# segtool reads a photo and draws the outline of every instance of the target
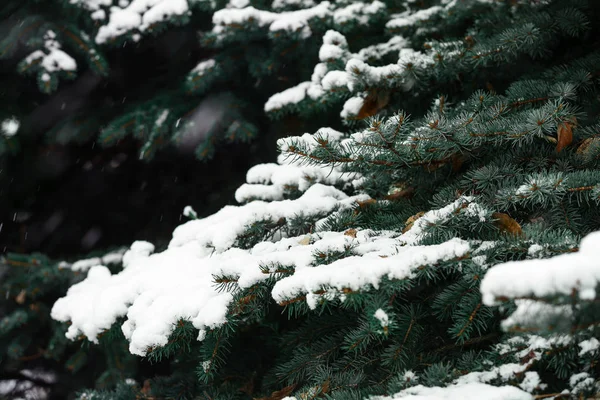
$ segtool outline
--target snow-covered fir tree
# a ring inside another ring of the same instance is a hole
[[[273,120],[291,114],[315,121],[332,110],[343,123],[329,123],[314,132],[278,139],[278,160],[251,168],[235,197],[239,205],[227,206],[207,218],[197,218],[192,206],[184,211],[191,220],[176,228],[166,249],[138,240],[121,256],[122,269],[108,268],[103,259],[86,262],[87,275],[52,306],[51,318],[67,324],[66,338],[91,346],[125,342],[131,354],[168,366],[154,376],[131,375],[106,392],[90,388],[79,393],[79,399],[393,399],[471,399],[514,400],[595,398],[600,390],[600,308],[597,299],[600,276],[600,183],[599,64],[597,21],[600,16],[600,4],[591,0],[543,0],[321,1],[303,0],[245,1],[131,1],[115,7],[111,1],[74,1],[100,20],[94,41],[99,44],[142,34],[156,25],[184,23],[195,8],[212,13],[212,29],[202,37],[207,45],[238,57],[205,59],[193,72],[191,83],[226,80],[250,58],[273,75],[291,52],[301,64],[316,59],[312,74],[298,77],[299,83],[269,97],[263,109]],[[252,45],[265,40],[270,44],[265,54]]]

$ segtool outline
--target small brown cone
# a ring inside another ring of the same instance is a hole
[[[573,140],[573,134],[572,130],[576,123],[576,118],[571,118],[573,119],[563,121],[558,125],[557,132],[557,142],[556,151],[559,152],[569,145],[570,145]]]
[[[500,231],[518,236],[522,235],[522,229],[518,222],[516,221],[508,215],[504,213],[499,213],[497,212],[492,214],[492,217],[496,220],[495,224],[500,230]]]

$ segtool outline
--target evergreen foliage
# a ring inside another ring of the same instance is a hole
[[[128,353],[122,334],[118,328],[107,331],[98,347],[70,341],[65,337],[66,326],[50,318],[50,307],[60,293],[65,293],[69,286],[81,281],[90,267],[99,263],[116,267],[121,261],[123,250],[116,250],[105,254],[90,254],[90,258],[70,263],[53,261],[41,254],[23,255],[12,253],[0,258],[1,294],[3,298],[0,323],[0,375],[3,380],[2,395],[11,398],[47,398],[66,398],[84,387],[93,386],[99,389],[112,389],[135,375],[139,362]]]
[[[600,390],[598,281],[600,172],[599,159],[598,32],[592,28],[600,16],[600,4],[594,1],[529,0],[321,2],[291,0],[233,1],[227,3],[195,1],[188,4],[212,14],[213,29],[202,37],[203,45],[217,49],[214,57],[199,64],[185,83],[186,90],[201,95],[217,89],[212,84],[231,81],[245,67],[256,80],[276,76],[286,63],[297,63],[301,82],[269,97],[263,109],[273,120],[291,114],[309,119],[339,111],[342,124],[278,140],[278,163],[255,165],[235,195],[240,206],[228,206],[204,219],[187,209],[190,221],[176,228],[169,246],[154,254],[152,244],[138,241],[125,253],[120,271],[97,265],[52,306],[51,318],[69,323],[66,337],[97,343],[128,344],[130,352],[156,363],[168,363],[169,370],[137,384],[119,383],[110,391],[86,390],[78,398],[277,399],[450,398],[523,399],[546,398],[595,398]],[[176,123],[185,100],[176,96],[163,99],[170,109],[146,107],[154,116],[138,125],[139,109],[110,126],[151,127],[145,143],[164,136],[161,122]],[[113,25],[122,11],[111,9],[111,18],[97,30],[96,42],[103,44],[153,30],[155,21],[145,25]],[[226,130],[248,130],[247,122],[236,115]],[[187,23],[188,12],[173,13],[165,24]],[[303,72],[314,56],[315,67]],[[167,6],[179,11],[176,0]]]
[[[10,74],[4,75],[3,82],[9,94],[18,96],[0,115],[7,127],[0,138],[0,154],[16,154],[36,139],[39,122],[29,116],[33,109],[48,97],[31,95],[23,97],[18,94],[32,89],[27,85],[33,78],[42,94],[53,94],[68,81],[78,78],[92,87],[104,86],[103,93],[84,107],[78,107],[50,126],[44,134],[47,143],[86,143],[93,141],[104,147],[113,146],[129,136],[140,142],[139,157],[149,161],[159,149],[172,144],[194,151],[198,159],[205,160],[213,157],[218,146],[224,143],[247,142],[255,138],[262,121],[262,102],[252,107],[256,99],[265,99],[280,85],[273,74],[285,65],[288,69],[278,77],[303,75],[302,63],[294,63],[302,52],[288,52],[287,57],[280,57],[264,35],[253,36],[243,47],[226,46],[212,33],[210,19],[215,11],[229,5],[223,1],[121,1],[64,0],[54,1],[10,1],[1,9],[0,18],[6,18],[3,39],[0,45],[0,59],[9,65],[17,64],[14,68],[23,78]],[[137,71],[127,72],[127,77],[137,82],[137,86],[120,82],[123,68],[129,68],[155,38],[169,30],[176,33],[167,55],[170,70],[166,71],[159,58],[147,60],[151,65],[136,65]],[[206,121],[207,101],[210,112],[223,114]]]

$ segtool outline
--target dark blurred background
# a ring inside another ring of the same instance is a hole
[[[274,123],[259,117],[260,136],[250,144],[228,144],[220,146],[215,157],[207,162],[200,162],[184,148],[169,147],[158,152],[152,161],[140,161],[138,155],[141,144],[133,138],[126,138],[113,147],[103,148],[95,143],[96,131],[90,134],[91,139],[84,143],[51,143],[44,139],[44,133],[73,113],[97,107],[123,108],[126,102],[135,101],[171,85],[210,53],[200,47],[196,32],[190,28],[171,29],[156,37],[149,37],[135,44],[107,52],[111,67],[109,77],[103,78],[86,71],[71,82],[62,82],[57,92],[49,97],[39,93],[35,80],[15,74],[16,65],[29,51],[20,47],[12,58],[0,61],[0,83],[0,95],[17,107],[27,107],[33,100],[36,106],[21,123],[26,148],[7,158],[0,172],[0,253],[13,252],[27,253],[38,251],[53,257],[71,256],[111,246],[127,246],[137,239],[149,240],[160,247],[168,243],[173,229],[185,220],[181,212],[186,205],[191,205],[201,217],[214,213],[224,205],[233,203],[233,192],[244,180],[247,169],[258,162],[274,162],[276,155],[276,138],[301,133],[305,127],[296,119],[292,117]],[[200,116],[205,119],[219,119],[219,104],[217,100],[207,104]],[[8,31],[11,21],[4,21],[0,33]],[[267,98],[255,99],[255,104],[264,104]]]

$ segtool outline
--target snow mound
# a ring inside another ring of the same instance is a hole
[[[446,387],[427,387],[420,385],[406,389],[392,396],[378,397],[371,397],[371,400],[391,400],[395,399],[412,400],[478,400],[482,399],[491,400],[533,400],[533,396],[515,387],[509,386],[496,387],[487,384],[477,383],[472,383],[468,384],[463,384],[453,385]]]
[[[538,298],[557,295],[570,295],[575,291],[581,299],[594,299],[596,287],[600,281],[600,264],[596,261],[600,251],[600,232],[594,232],[583,239],[578,252],[562,255],[547,259],[534,259],[510,262],[499,264],[489,270],[482,281],[480,289],[482,293],[484,303],[488,305],[498,304],[498,299],[515,299],[533,296]]]

